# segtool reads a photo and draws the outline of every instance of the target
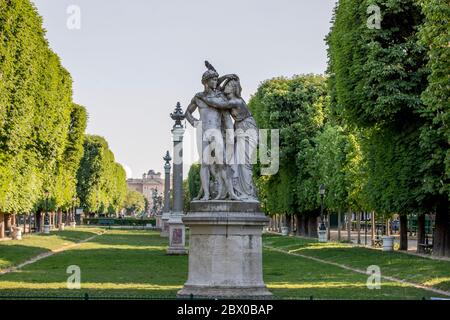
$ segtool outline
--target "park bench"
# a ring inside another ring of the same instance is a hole
[[[381,247],[383,246],[383,242],[380,236],[378,235],[377,234],[373,240],[372,238],[372,246],[375,247]]]
[[[431,253],[433,245],[429,243],[428,235],[426,233],[424,243],[418,243],[418,246],[423,248],[423,252],[426,253]]]
[[[98,220],[99,225],[104,226],[108,226],[109,228],[109,230],[114,223],[115,222],[111,219],[99,219],[99,222]]]

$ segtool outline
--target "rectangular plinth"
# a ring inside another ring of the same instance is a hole
[[[200,210],[195,212],[189,212],[183,219],[183,223],[190,228],[189,267],[188,279],[183,289],[178,292],[179,297],[239,297],[270,298],[271,294],[267,289],[264,283],[262,273],[262,231],[268,220],[259,210],[259,203],[254,203],[250,205],[237,202],[229,204],[233,201],[216,201],[212,203],[203,202],[197,206],[191,204],[191,208]],[[246,208],[244,212],[227,212],[223,209],[237,209]],[[212,210],[206,212],[206,207]]]

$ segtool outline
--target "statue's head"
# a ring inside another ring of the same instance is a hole
[[[205,72],[202,77],[202,84],[212,89],[216,89],[217,88],[218,80],[218,76],[217,72],[210,70],[209,70]]]
[[[208,70],[203,74],[202,79],[202,83],[203,85],[212,89],[216,89],[218,84],[218,78],[219,76],[215,68],[207,61],[205,61],[205,66],[206,66]]]
[[[233,79],[229,79],[226,83],[223,90],[224,94],[229,95],[233,95],[236,97],[241,98],[242,87],[241,87],[239,79],[235,78],[231,78]]]

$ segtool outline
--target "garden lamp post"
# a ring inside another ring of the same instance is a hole
[[[167,250],[167,254],[172,255],[183,254],[187,254],[185,247],[185,227],[182,220],[184,214],[183,209],[184,200],[183,185],[183,136],[186,131],[181,121],[185,120],[185,114],[179,102],[178,101],[174,112],[169,115],[175,122],[172,128],[173,152],[173,174],[172,178],[173,194],[173,201],[172,212],[170,213],[168,222],[169,228],[169,246]]]
[[[76,202],[77,198],[75,195],[72,199],[73,203],[72,212],[70,216],[70,225],[71,227],[75,227],[76,221],[75,223],[75,218]]]
[[[323,216],[324,203],[323,205],[325,192],[326,191],[325,187],[322,183],[319,188],[319,192],[321,199],[321,214],[320,212],[321,221],[318,233],[319,238],[319,242],[327,242],[327,230],[326,226],[324,222],[324,214]]]
[[[171,208],[170,207],[170,181],[171,177],[170,174],[171,170],[171,166],[170,162],[172,159],[168,150],[163,158],[165,162],[164,167],[165,176],[164,181],[164,203],[161,215],[157,219],[157,225],[161,231],[160,235],[163,237],[168,237],[169,227],[169,221]]]
[[[321,221],[320,230],[325,230],[326,228],[324,221],[323,209],[324,205],[323,204],[325,192],[325,187],[322,183],[319,188],[319,192],[321,199]]]
[[[50,230],[50,224],[48,210],[48,205],[49,191],[47,190],[44,191],[45,201],[45,209],[44,226],[44,234],[49,234]]]

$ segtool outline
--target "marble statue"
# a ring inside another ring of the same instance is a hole
[[[253,117],[241,95],[242,90],[239,77],[235,74],[231,74],[220,77],[214,67],[206,61],[205,64],[208,69],[202,76],[202,82],[204,86],[204,91],[195,95],[187,109],[185,116],[191,125],[201,130],[202,143],[199,147],[201,162],[200,176],[201,180],[201,187],[198,199],[205,201],[209,200],[212,193],[210,181],[214,177],[218,186],[218,191],[215,200],[222,200],[226,199],[248,201],[257,200],[256,192],[252,177],[252,166],[255,162],[258,139],[258,129]],[[196,119],[192,114],[198,108],[200,115],[200,119]]]

